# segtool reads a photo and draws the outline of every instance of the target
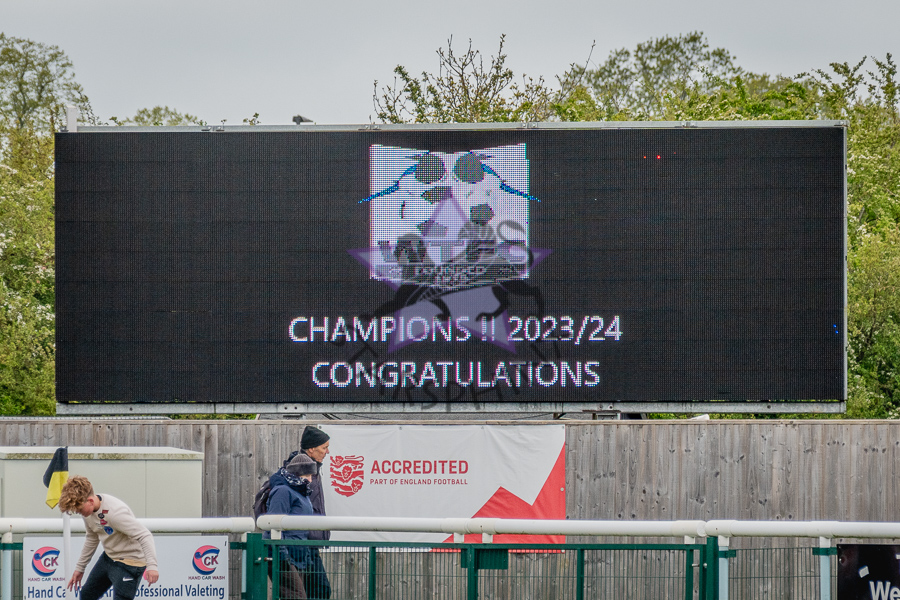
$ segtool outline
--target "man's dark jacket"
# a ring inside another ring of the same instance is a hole
[[[309,498],[312,504],[313,510],[313,514],[325,516],[325,503],[323,485],[321,474],[322,463],[317,463],[317,473],[313,475],[311,488],[312,492]],[[308,539],[313,540],[330,540],[331,531],[310,530]]]

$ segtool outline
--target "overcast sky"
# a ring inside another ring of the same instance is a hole
[[[453,35],[455,49],[463,51],[469,40],[488,57],[496,52],[500,35],[505,33],[508,64],[515,72],[554,81],[573,62],[584,64],[595,39],[594,62],[602,61],[613,49],[633,46],[651,38],[703,30],[712,47],[724,47],[737,57],[737,65],[752,71],[789,75],[826,65],[900,51],[900,0],[756,0],[738,3],[707,0],[606,2],[598,0],[543,1],[525,0],[458,0],[451,2],[259,0],[253,3],[230,0],[77,0],[0,0],[0,32],[60,47],[74,62],[76,79],[83,85],[98,118],[131,117],[139,109],[163,104],[214,123],[238,124],[258,111],[262,124],[288,124],[297,113],[321,123],[367,123],[373,115],[373,80],[392,82],[394,66],[401,63],[415,73],[437,71],[436,51]]]

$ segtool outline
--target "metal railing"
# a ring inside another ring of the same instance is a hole
[[[620,598],[655,600],[661,598],[689,600],[713,598],[708,591],[715,588],[715,574],[707,568],[712,562],[708,557],[716,548],[705,544],[442,544],[362,542],[316,542],[289,540],[262,540],[260,534],[251,534],[248,540],[248,599],[253,600],[288,600],[302,596],[297,590],[304,585],[287,580],[283,586],[268,582],[281,582],[286,562],[276,559],[284,549],[318,545],[334,599],[402,599],[473,600],[477,598],[551,599]],[[305,589],[310,598],[317,597]]]
[[[317,547],[335,599],[444,599],[505,598],[526,599],[552,598],[579,600],[606,597],[701,600],[797,599],[830,600],[836,597],[837,577],[836,539],[900,539],[900,523],[695,521],[642,522],[618,521],[535,521],[492,519],[401,519],[265,516],[255,524],[251,519],[140,519],[155,533],[231,533],[231,600],[291,600],[269,580],[280,581],[282,562],[273,559],[292,547]],[[13,540],[13,534],[62,532],[62,519],[0,519],[0,600],[22,599],[22,587],[12,584],[17,572],[21,579],[21,544]],[[454,543],[433,544],[343,541],[309,542],[278,539],[281,530],[322,529],[353,531],[434,532],[453,535]],[[563,535],[605,542],[552,544],[522,544],[492,543],[498,534]],[[462,543],[466,534],[481,534],[482,544]],[[254,525],[270,531],[274,539],[265,541]],[[74,532],[83,528],[78,518],[71,523]],[[783,548],[771,542],[784,539]],[[646,539],[647,543],[634,543],[634,538]],[[657,538],[671,540],[657,544]]]
[[[455,543],[462,541],[465,534],[481,534],[483,544],[433,545],[419,551],[423,553],[436,553],[453,547],[461,557],[495,556],[501,567],[471,568],[459,560],[455,575],[445,575],[443,582],[455,582],[447,597],[583,598],[587,597],[678,598],[705,600],[768,598],[831,600],[836,595],[837,563],[833,539],[900,539],[900,524],[823,521],[800,522],[782,521],[612,521],[480,519],[431,519],[265,516],[257,521],[259,528],[271,531],[273,540],[261,542],[262,547],[276,548],[304,543],[280,541],[280,530],[314,530],[377,531],[453,533]],[[344,567],[335,543],[319,543],[330,557],[330,567],[338,577],[334,598],[418,598],[417,589],[426,582],[418,573],[439,571],[449,573],[447,566],[419,561],[407,567],[394,567],[387,556],[398,551],[387,544],[355,544],[377,558],[365,563],[372,593],[362,597],[356,584],[347,584],[356,591],[344,597],[340,578],[362,570],[362,553],[353,570]],[[557,544],[550,546],[492,544],[496,534],[550,535],[660,538],[683,537],[683,544]],[[744,543],[754,538],[808,539],[813,544],[782,547],[733,548],[732,540],[738,538]],[[386,584],[397,570],[407,575],[401,587]],[[529,565],[522,557],[544,555]],[[501,592],[490,592],[488,585],[499,585]],[[259,560],[272,560],[272,550]],[[410,553],[414,544],[404,544]],[[278,600],[278,590],[270,595]]]

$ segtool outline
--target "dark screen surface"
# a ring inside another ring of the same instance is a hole
[[[332,131],[94,131],[57,135],[57,398],[59,403],[514,402],[518,403],[845,400],[845,290],[844,131],[840,126],[751,127]]]

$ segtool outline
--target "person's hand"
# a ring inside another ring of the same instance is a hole
[[[76,570],[68,582],[67,587],[68,590],[78,590],[81,586],[81,581],[83,576],[83,572]]]
[[[158,581],[159,575],[158,571],[154,570],[145,570],[143,577],[147,582],[149,586]]]

